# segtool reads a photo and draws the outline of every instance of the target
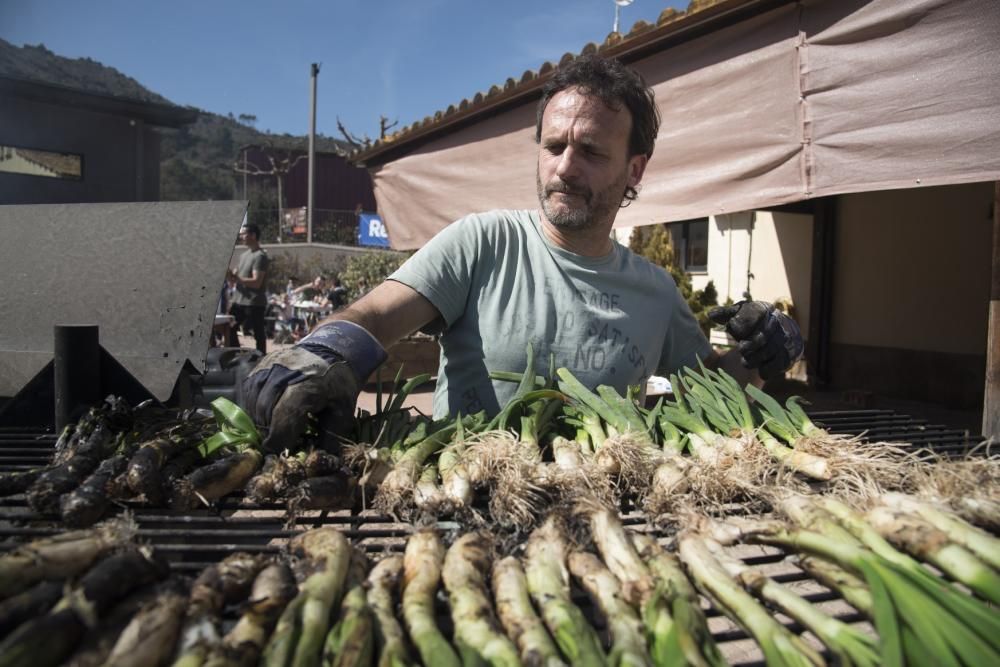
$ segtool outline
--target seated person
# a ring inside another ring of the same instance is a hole
[[[273,295],[271,301],[276,308],[278,315],[276,323],[275,343],[287,342],[289,338],[294,342],[302,338],[306,333],[306,321],[295,316],[292,302],[288,295]]]

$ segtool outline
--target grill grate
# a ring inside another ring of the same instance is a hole
[[[852,410],[848,411],[813,411],[808,414],[816,423],[832,433],[860,436],[867,442],[883,441],[911,445],[914,449],[926,448],[945,456],[961,456],[970,452],[984,441],[983,435],[942,425],[929,424],[926,420],[896,413],[890,410]]]
[[[136,504],[124,504],[138,522],[138,540],[154,545],[171,563],[173,570],[193,574],[237,551],[278,554],[291,536],[318,526],[334,526],[343,531],[353,543],[373,555],[385,552],[401,553],[413,526],[373,512],[305,512],[289,522],[282,505],[245,505],[240,499],[229,497],[212,510],[185,512],[146,508]],[[908,443],[915,449],[927,448],[944,456],[965,455],[982,441],[982,437],[886,410],[811,411],[812,420],[833,433],[862,436],[862,440]],[[794,590],[832,616],[844,622],[870,628],[865,618],[834,592],[815,581],[780,550],[769,547],[739,545],[731,553]],[[57,517],[38,516],[28,508],[23,496],[0,497],[0,552],[21,542],[63,531]],[[56,435],[39,430],[0,429],[0,471],[26,470],[47,463],[53,452]],[[703,599],[712,634],[730,663],[747,667],[765,664],[759,649],[746,633]],[[628,528],[652,534],[662,542],[671,539],[666,531],[650,524],[643,513],[626,507],[622,517]],[[778,613],[776,617],[793,632],[802,633],[804,628]],[[460,528],[455,522],[440,522],[441,528]],[[594,612],[578,590],[584,611]],[[806,632],[805,639],[822,650],[817,640]]]

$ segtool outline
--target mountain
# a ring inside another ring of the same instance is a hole
[[[16,47],[0,38],[0,76],[41,81],[101,94],[164,104],[172,104],[169,100],[145,88],[135,80],[113,69],[88,58],[70,59],[59,56],[50,51],[44,45]]]
[[[167,201],[185,201],[219,199],[230,199],[239,194],[235,184],[243,181],[231,169],[243,146],[253,145],[306,150],[308,137],[262,132],[254,128],[255,116],[247,113],[225,115],[197,109],[199,113],[197,122],[179,129],[157,128],[161,136],[161,199]],[[43,45],[18,47],[0,38],[0,76],[46,82],[93,93],[162,104],[173,104],[170,100],[148,89],[131,77],[89,58],[72,59],[57,55]],[[316,147],[317,151],[342,152],[349,148],[346,142],[317,134]]]

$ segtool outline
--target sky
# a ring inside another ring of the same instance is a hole
[[[512,77],[518,80],[526,69],[536,71],[546,61],[557,62],[565,52],[579,53],[587,42],[601,43],[612,30],[616,7],[613,0],[290,0],[281,2],[258,0],[0,0],[0,37],[18,46],[42,44],[56,54],[70,58],[88,57],[116,69],[173,102],[221,114],[255,114],[257,129],[304,136],[309,130],[310,63],[320,63],[317,91],[317,132],[338,138],[337,119],[355,136],[379,137],[380,116],[399,123],[395,131]],[[669,7],[684,10],[687,1],[635,0],[620,10],[622,34],[640,19],[654,24],[661,11]]]

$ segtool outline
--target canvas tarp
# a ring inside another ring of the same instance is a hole
[[[1000,179],[1000,1],[987,0],[813,0],[785,5],[630,63],[654,88],[663,119],[655,151],[644,178],[639,200],[620,212],[615,226],[634,226],[772,206],[832,194]],[[420,145],[418,149],[372,170],[376,197],[394,249],[416,249],[451,221],[478,209],[536,207],[535,180],[534,105],[531,101]]]

